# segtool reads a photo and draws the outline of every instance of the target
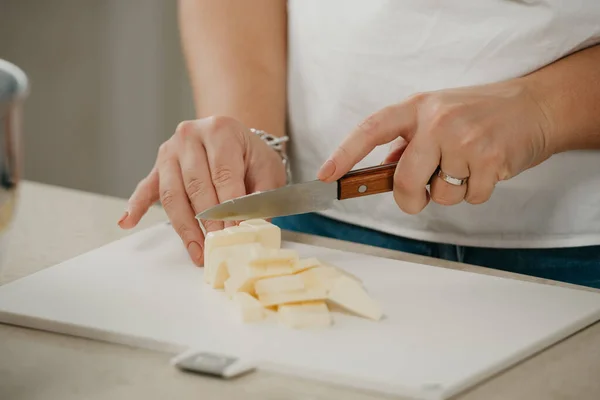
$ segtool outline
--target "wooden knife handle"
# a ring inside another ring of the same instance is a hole
[[[383,165],[365,168],[351,171],[338,180],[338,199],[341,200],[371,195],[388,192],[393,190],[393,179],[395,170],[397,163],[393,163]]]

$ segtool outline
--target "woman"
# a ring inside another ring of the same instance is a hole
[[[398,160],[393,193],[341,202],[327,212],[276,219],[280,227],[600,288],[600,45],[600,4],[595,0],[580,0],[565,6],[563,1],[471,0],[449,4],[429,1],[261,0],[242,2],[231,0],[180,0],[180,20],[182,40],[195,97],[197,120],[182,122],[158,152],[156,165],[131,196],[129,209],[119,223],[124,228],[134,227],[152,203],[159,199],[195,263],[202,264],[203,235],[193,215],[220,202],[252,192],[275,188],[287,183],[281,155],[266,144],[251,128],[290,138],[287,149],[296,183],[316,178],[331,182],[354,168]],[[207,223],[209,231],[223,228],[223,223]],[[434,177],[428,192],[426,184],[439,166],[442,172]]]

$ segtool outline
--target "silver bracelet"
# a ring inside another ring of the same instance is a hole
[[[278,137],[270,134],[262,130],[251,128],[250,127],[250,131],[255,134],[262,140],[271,148],[276,151],[279,155],[281,159],[285,169],[286,175],[286,185],[289,185],[292,181],[291,167],[287,155],[283,149],[282,143],[288,142],[290,137],[286,136]]]

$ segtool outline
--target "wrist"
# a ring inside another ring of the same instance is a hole
[[[568,145],[566,142],[566,137],[560,133],[561,131],[558,127],[557,117],[548,103],[548,88],[536,80],[526,77],[521,79],[522,84],[527,96],[531,102],[535,123],[540,130],[545,149],[544,149],[548,156],[568,150]]]
[[[285,143],[289,141],[289,136],[278,136],[272,135],[265,131],[253,128],[250,128],[250,132],[256,135],[264,142],[273,150],[278,153],[278,154],[281,159],[283,167],[285,171],[286,177],[286,186],[292,182],[291,166],[287,154],[285,150]]]

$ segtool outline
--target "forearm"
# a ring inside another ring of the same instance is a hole
[[[183,49],[193,90],[196,114],[198,118],[214,115],[224,115],[237,118],[247,126],[265,130],[275,135],[285,135],[286,101],[286,39],[287,21],[285,0],[254,0],[250,1],[228,0],[179,0],[179,20]]]
[[[523,78],[539,104],[546,117],[544,124],[546,132],[547,144],[553,153],[571,150],[588,149],[600,149],[600,45],[596,45],[566,57],[546,67]]]

